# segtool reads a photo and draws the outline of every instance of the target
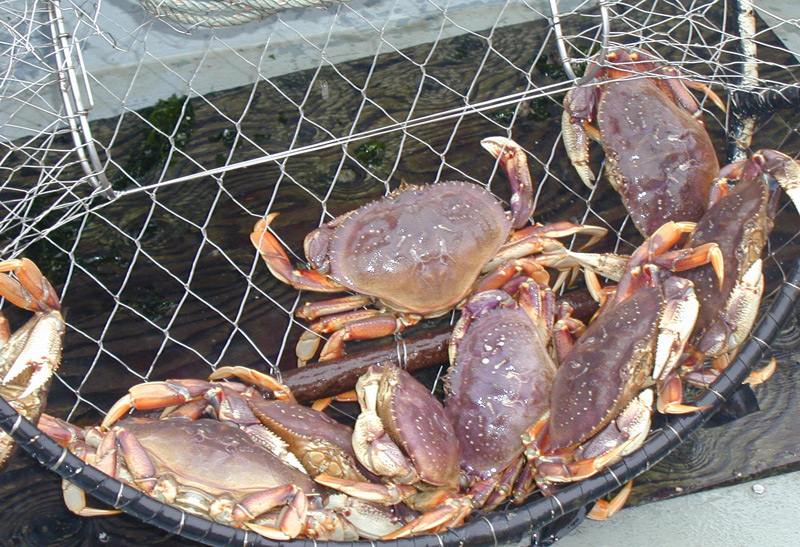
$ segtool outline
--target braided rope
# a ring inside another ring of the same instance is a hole
[[[224,27],[244,24],[252,21],[261,20],[277,12],[293,9],[312,7],[324,8],[336,3],[348,0],[138,0],[143,8],[157,17],[165,17],[182,24],[198,27]]]

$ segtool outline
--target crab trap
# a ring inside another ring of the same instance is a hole
[[[61,364],[52,379],[44,412],[82,426],[99,424],[114,403],[136,384],[171,379],[205,379],[221,366],[244,366],[274,375],[311,400],[352,385],[352,363],[394,362],[411,368],[434,365],[419,373],[432,392],[441,394],[449,333],[461,314],[455,303],[415,314],[422,318],[398,334],[347,343],[334,373],[322,368],[297,369],[296,347],[313,347],[338,335],[314,332],[297,311],[330,296],[296,289],[274,277],[250,241],[255,224],[266,217],[277,246],[287,249],[288,270],[312,260],[303,249],[304,236],[331,220],[410,185],[457,181],[490,192],[492,207],[519,208],[503,164],[480,146],[486,137],[515,140],[531,174],[534,221],[598,226],[608,233],[588,250],[629,256],[644,240],[610,181],[622,168],[609,152],[614,135],[605,134],[606,155],[597,144],[590,147],[588,185],[582,181],[565,148],[576,135],[561,135],[565,94],[593,82],[620,51],[636,51],[659,62],[627,80],[686,81],[692,94],[714,147],[708,158],[723,165],[748,159],[757,150],[777,150],[787,158],[800,159],[800,10],[786,2],[733,0],[663,1],[498,0],[162,2],[122,2],[6,0],[0,2],[0,222],[1,260],[31,259],[59,294],[65,323]],[[405,546],[546,543],[568,532],[585,515],[587,506],[653,467],[715,415],[748,376],[775,355],[786,356],[779,334],[791,319],[800,293],[798,211],[783,193],[763,253],[764,296],[753,331],[712,386],[689,401],[703,409],[657,420],[644,445],[591,477],[565,485],[548,497],[534,491],[524,502],[474,514],[465,524],[437,533],[381,542]],[[154,543],[174,534],[210,545],[284,545],[245,528],[231,527],[162,503],[88,465],[46,436],[0,397],[0,427],[39,463],[105,504],[135,517],[121,523]],[[45,544],[71,544],[65,527],[47,532],[30,527],[7,532],[19,544],[36,544],[31,534],[61,533]],[[74,517],[99,540],[113,541],[114,526]],[[359,410],[350,403],[334,403],[327,414],[351,424]],[[29,315],[6,300],[2,310],[15,331]],[[328,258],[340,267],[358,268],[358,262],[341,247]],[[14,490],[25,490],[27,469],[4,470]],[[570,253],[587,241],[571,234],[559,240]],[[581,279],[559,287],[559,297],[581,289]],[[453,276],[476,265],[456,263]],[[645,122],[654,105],[641,101]],[[412,290],[410,282],[383,300]],[[478,221],[458,226],[475,234]]]

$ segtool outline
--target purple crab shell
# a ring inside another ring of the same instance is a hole
[[[484,479],[504,469],[522,455],[523,447],[520,436],[549,407],[549,395],[556,372],[556,368],[536,326],[522,309],[515,307],[503,307],[484,312],[473,318],[463,337],[458,343],[455,361],[447,377],[445,411],[454,426],[459,443],[462,470],[473,478]]]

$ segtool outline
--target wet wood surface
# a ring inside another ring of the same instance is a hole
[[[538,161],[530,164],[539,189],[536,220],[581,220],[588,206],[587,224],[601,222],[620,233],[623,253],[639,242],[616,195],[603,180],[595,196],[578,180],[558,142],[561,106],[550,98],[525,103],[520,111],[501,110],[411,129],[411,140],[398,133],[384,135],[374,148],[333,148],[258,167],[228,172],[220,182],[209,178],[161,189],[150,198],[134,193],[98,210],[79,231],[71,225],[53,233],[50,241],[78,241],[72,253],[77,267],[71,273],[50,244],[31,249],[31,255],[59,289],[70,278],[63,299],[68,321],[64,362],[51,391],[48,412],[84,425],[94,423],[128,387],[144,379],[205,378],[213,365],[245,365],[269,371],[293,368],[293,346],[303,329],[289,318],[297,293],[273,279],[255,258],[247,237],[255,221],[268,209],[282,213],[273,226],[291,250],[300,251],[303,237],[327,213],[335,216],[383,195],[404,180],[415,183],[452,179],[490,181],[490,189],[503,198],[508,195],[503,174],[492,176],[493,162],[477,145],[481,137],[503,133],[513,123],[513,137],[545,159],[551,149],[558,152],[545,169]],[[357,110],[363,95],[327,67],[273,79],[284,94],[266,86],[225,91],[190,101],[195,125],[182,153],[194,161],[172,161],[165,172],[170,177],[315,142],[331,137],[318,127],[350,129],[348,114]],[[632,503],[641,503],[800,468],[797,418],[800,414],[799,314],[773,345],[780,365],[773,379],[755,390],[760,410],[725,425],[699,430],[665,460],[637,480]],[[193,545],[125,515],[90,519],[76,517],[64,509],[59,478],[17,453],[0,476],[0,545]],[[431,80],[425,81],[416,66],[387,54],[374,68],[374,78],[364,81],[374,59],[340,64],[336,67],[357,86],[365,86],[378,105],[366,105],[356,130],[380,127],[408,115],[409,98],[420,92],[412,115],[418,117],[463,105],[463,99]],[[483,58],[485,42],[469,35],[438,42],[436,56],[426,63],[426,75],[466,93],[476,64]],[[496,68],[481,71],[469,98],[478,101],[527,88],[530,79],[537,85],[549,85],[564,78],[550,66],[538,65],[526,75],[495,58]],[[491,47],[518,66],[530,66],[530,53],[541,50],[545,27],[539,22],[495,30]],[[783,267],[797,255],[796,218],[785,207],[777,220],[765,272],[771,289],[781,283]],[[110,153],[127,172],[135,171],[122,160],[136,153],[146,129],[138,118],[126,115],[121,124],[97,122],[94,133],[99,142],[113,142]],[[798,134],[771,133],[766,121],[756,147],[780,146],[789,154],[800,150]],[[405,50],[406,56],[421,63],[430,53],[430,44]],[[234,145],[225,137],[237,128],[230,122],[244,115],[239,128],[244,138]],[[707,126],[716,142],[725,142],[721,124],[710,121]],[[298,113],[288,99],[303,103],[304,120],[296,133]],[[119,186],[125,183],[123,171],[112,166],[108,174]],[[143,184],[155,182],[158,170],[136,174]],[[305,89],[327,83],[328,96],[315,92],[304,98]],[[797,115],[785,115],[781,122],[797,128]],[[602,242],[598,250],[614,249],[614,240]],[[14,326],[22,315],[9,312]],[[777,65],[781,64],[780,52],[772,51]]]

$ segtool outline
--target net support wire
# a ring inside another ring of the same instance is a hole
[[[572,59],[567,50],[567,44],[561,24],[561,18],[558,6],[558,0],[549,0],[551,15],[551,22],[556,38],[556,44],[563,70],[576,87],[591,81],[600,70],[607,54],[610,31],[610,15],[607,2],[603,0],[597,2],[601,16],[600,37],[600,49],[595,62],[589,64],[582,77],[578,77],[572,67]]]
[[[80,164],[88,182],[98,194],[110,200],[115,198],[116,194],[106,176],[92,135],[88,114],[93,104],[91,90],[79,45],[71,41],[72,36],[66,31],[60,0],[51,0],[48,4],[52,41],[55,53],[59,86],[69,128]],[[81,87],[85,89],[88,103],[84,103]],[[76,69],[77,64],[83,77],[79,78]]]

